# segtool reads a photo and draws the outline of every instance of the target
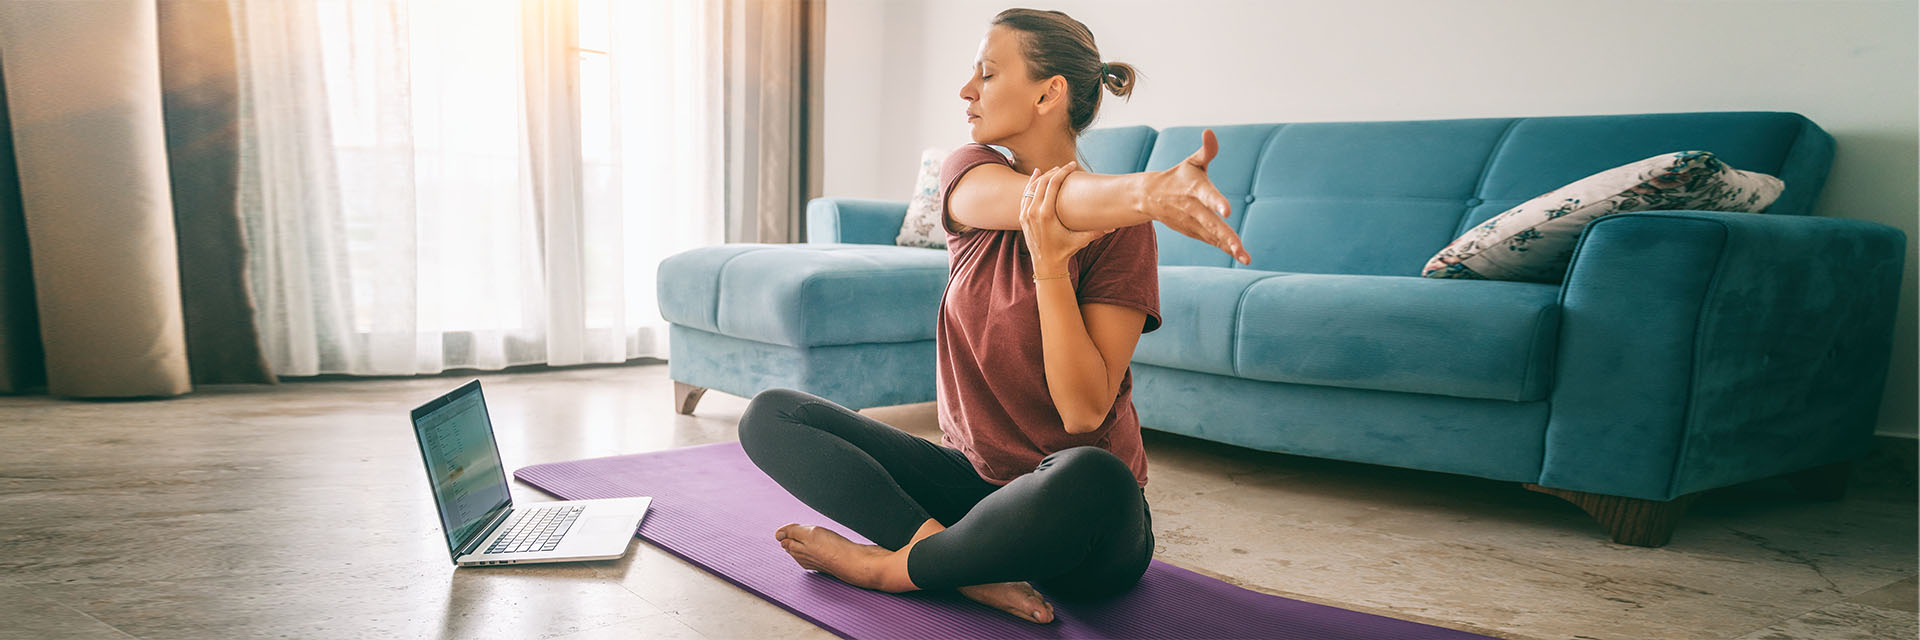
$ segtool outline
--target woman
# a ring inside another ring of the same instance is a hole
[[[1223,219],[1228,203],[1205,177],[1216,144],[1209,130],[1200,151],[1167,171],[1111,176],[1077,172],[1075,140],[1096,115],[1103,86],[1120,97],[1130,95],[1135,73],[1126,63],[1102,63],[1086,26],[1060,12],[1013,9],[997,14],[980,48],[972,77],[960,90],[975,143],[951,153],[942,170],[943,224],[948,233],[952,269],[937,328],[938,413],[943,442],[934,444],[808,393],[771,388],[755,397],[740,422],[741,444],[755,464],[809,506],[879,544],[861,546],[824,527],[789,523],[773,535],[798,563],[860,587],[894,592],[954,588],[968,597],[1039,624],[1053,620],[1052,606],[1026,582],[1035,581],[1057,597],[1104,597],[1132,588],[1149,564],[1154,544],[1145,496],[1146,465],[1127,367],[1140,334],[1159,327],[1157,265],[1152,219],[1214,245],[1245,263],[1250,259]],[[1014,154],[1011,161],[987,145],[1002,145]]]

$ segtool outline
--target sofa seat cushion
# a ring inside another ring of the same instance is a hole
[[[1267,381],[1511,401],[1533,401],[1545,398],[1550,387],[1559,322],[1559,286],[1534,283],[1435,279],[1393,276],[1285,274],[1253,282],[1242,298],[1233,328],[1235,375]]]
[[[1235,375],[1233,366],[1234,330],[1240,301],[1246,290],[1258,281],[1283,275],[1267,271],[1200,266],[1160,266],[1159,271],[1161,326],[1156,331],[1142,335],[1136,347],[1132,361],[1176,369],[1230,376]]]
[[[1133,362],[1191,371],[1277,382],[1513,401],[1541,400],[1549,390],[1559,317],[1559,287],[1545,284],[1384,276],[1299,274],[1197,266],[1163,266],[1160,270],[1162,329],[1141,337]]]
[[[736,243],[704,247],[676,254],[661,262],[656,279],[662,317],[672,323],[741,339],[797,347],[933,340],[939,303],[949,273],[948,252],[936,249],[856,244],[764,244]]]

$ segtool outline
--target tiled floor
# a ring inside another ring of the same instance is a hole
[[[454,570],[447,560],[407,419],[407,409],[463,381],[443,378],[289,383],[276,387],[219,387],[165,402],[75,402],[36,397],[0,398],[0,638],[448,637],[687,638],[832,637],[824,631],[640,541],[622,561]],[[1259,452],[1148,431],[1159,559],[1253,588],[1295,598],[1511,638],[1915,638],[1916,629],[1916,500],[1911,469],[1881,458],[1864,464],[1844,501],[1811,503],[1772,481],[1712,492],[1695,503],[1667,548],[1614,546],[1572,505],[1508,483]],[[710,391],[694,416],[674,415],[664,366],[651,365],[484,376],[507,466],[731,441],[746,400]],[[931,404],[869,409],[867,414],[923,436],[937,437]],[[521,501],[548,498],[515,483]]]

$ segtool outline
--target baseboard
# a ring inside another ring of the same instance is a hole
[[[280,382],[303,382],[358,381],[387,379],[402,380],[434,377],[457,378],[467,378],[484,375],[510,374],[633,366],[664,365],[668,360],[651,357],[638,357],[624,362],[612,363],[586,363],[573,365],[555,366],[544,364],[517,365],[491,370],[466,368],[447,369],[437,373],[396,375],[323,374],[311,376],[279,376]]]

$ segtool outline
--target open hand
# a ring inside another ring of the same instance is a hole
[[[1069,174],[1078,169],[1077,162],[1071,162],[1043,173],[1036,169],[1029,179],[1023,196],[1020,217],[1023,235],[1036,269],[1059,269],[1065,266],[1072,255],[1093,241],[1113,231],[1114,229],[1078,231],[1067,229],[1057,216],[1057,197],[1061,183]]]
[[[1178,232],[1215,246],[1243,264],[1250,264],[1250,255],[1243,249],[1239,236],[1224,220],[1231,212],[1231,205],[1213,184],[1207,174],[1207,166],[1219,151],[1215,136],[1210,129],[1203,131],[1202,147],[1177,165],[1157,174],[1151,181],[1143,208],[1148,216]]]

